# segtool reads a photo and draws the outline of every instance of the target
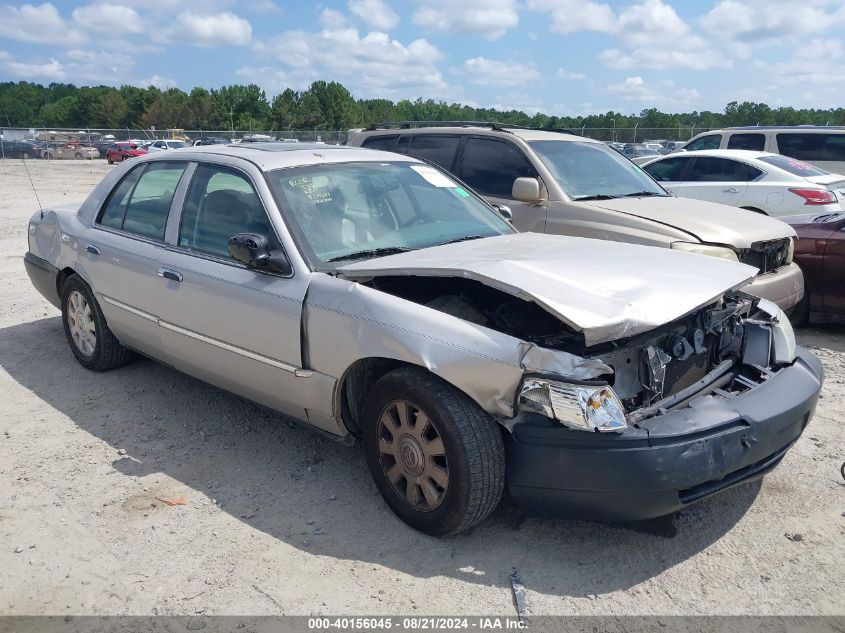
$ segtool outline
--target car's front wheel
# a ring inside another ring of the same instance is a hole
[[[448,536],[467,530],[484,520],[498,505],[504,488],[505,456],[501,432],[495,421],[463,393],[436,377],[418,368],[407,367],[392,371],[377,381],[368,397],[363,430],[366,459],[376,485],[391,509],[403,520],[416,529],[435,536]]]
[[[131,359],[131,352],[122,346],[109,328],[101,309],[89,287],[76,275],[71,275],[64,283],[62,289],[62,312],[65,334],[72,352],[83,367],[95,371],[103,371],[123,365]]]

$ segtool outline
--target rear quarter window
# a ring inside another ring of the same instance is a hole
[[[836,134],[830,133],[807,133],[789,132],[787,133],[779,133],[776,137],[780,154],[805,161],[845,161],[845,134],[841,133]]]

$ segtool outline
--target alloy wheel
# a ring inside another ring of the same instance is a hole
[[[67,322],[72,339],[78,350],[85,356],[92,356],[96,347],[97,337],[93,313],[87,300],[81,292],[74,291],[69,294],[67,302]]]
[[[410,506],[419,511],[431,511],[440,506],[446,496],[449,483],[449,469],[442,437],[431,418],[417,406],[405,400],[397,400],[387,405],[379,418],[377,434],[380,460],[384,474],[392,487]]]

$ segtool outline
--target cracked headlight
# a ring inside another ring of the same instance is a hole
[[[534,377],[524,379],[519,394],[518,401],[520,410],[540,413],[570,428],[581,430],[607,432],[627,429],[623,405],[611,387],[606,385],[590,385],[562,382]]]
[[[670,245],[672,249],[710,256],[732,261],[738,262],[739,260],[735,251],[727,247],[710,245],[697,243],[683,242],[674,242]]]

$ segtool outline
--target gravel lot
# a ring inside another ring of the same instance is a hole
[[[845,445],[845,328],[804,329],[798,337],[823,359],[828,377],[815,418],[779,468],[762,482],[733,490],[681,513],[679,536],[671,539],[595,524],[527,519],[517,524],[517,511],[507,502],[480,529],[445,541],[414,533],[391,514],[372,485],[359,448],[345,448],[288,423],[240,399],[145,359],[104,375],[87,372],[77,364],[65,343],[59,313],[31,288],[21,260],[27,246],[26,220],[38,207],[21,161],[0,161],[0,568],[0,614],[515,614],[509,578],[516,567],[524,582],[531,614],[845,614],[843,481],[839,473]],[[104,161],[31,162],[27,163],[43,205],[81,200],[110,168]],[[185,505],[168,506],[156,498],[185,498]]]

